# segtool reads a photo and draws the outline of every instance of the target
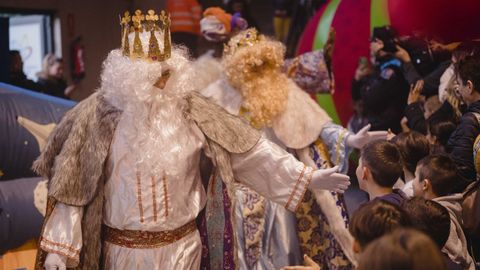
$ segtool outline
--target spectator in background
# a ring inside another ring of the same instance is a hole
[[[362,148],[358,166],[356,170],[356,174],[360,188],[369,194],[370,200],[377,199],[384,200],[399,205],[407,198],[403,191],[393,188],[394,185],[400,177],[403,169],[401,155],[396,145],[388,141],[377,140],[368,143]]]
[[[376,240],[370,244],[360,258],[357,270],[445,270],[447,269],[440,251],[429,237],[418,231],[409,229],[397,229],[392,233],[384,236]]]
[[[307,1],[293,1],[293,7],[292,18],[288,35],[286,43],[286,57],[290,58],[295,57],[299,40],[306,26],[310,20],[316,13],[327,1],[325,0],[309,0]]]
[[[353,243],[352,250],[361,257],[363,251],[367,248],[368,244],[388,233],[398,228],[407,227],[411,225],[411,222],[406,212],[400,207],[387,201],[379,200],[374,200],[361,205],[354,213],[350,221],[348,230],[353,237]],[[319,270],[320,266],[314,262],[311,258],[305,255],[304,257],[306,266],[291,266],[282,268],[282,270]]]
[[[456,128],[455,122],[448,120],[444,120],[436,118],[429,118],[427,121],[427,139],[431,145],[431,154],[446,154],[446,146],[449,138],[453,132]]]
[[[416,197],[409,200],[405,201],[402,207],[407,213],[412,223],[412,227],[424,233],[432,239],[436,243],[438,248],[442,249],[445,245],[449,237],[451,224],[450,216],[448,210],[440,204],[434,201],[418,197]],[[445,252],[442,252],[443,258],[449,270],[461,270],[463,269],[461,265],[452,261]]]
[[[356,133],[362,128],[368,124],[368,120],[365,115],[364,103],[361,94],[359,87],[354,87],[352,82],[352,92],[353,110],[353,114],[349,121],[347,126],[349,130]],[[372,73],[371,68],[366,57],[360,57],[358,65],[356,69],[353,82],[358,86],[360,81],[361,81]]]
[[[10,64],[9,73],[9,78],[7,83],[30,90],[35,91],[39,91],[39,85],[33,81],[27,78],[23,70],[23,61],[19,51],[15,50],[9,50],[9,66]]]
[[[457,115],[454,106],[450,103],[450,99],[440,104],[440,101],[437,95],[431,96],[423,103],[421,94],[424,84],[424,80],[418,80],[413,87],[412,85],[407,101],[407,105],[404,112],[405,116],[402,120],[402,129],[413,130],[417,131],[427,136],[427,122],[429,119],[439,121],[450,121],[456,124],[457,120]]]
[[[181,44],[187,47],[192,56],[197,57],[197,51],[198,39],[200,35],[200,24],[202,8],[196,0],[168,0],[166,4],[167,10],[170,14],[171,22],[170,28],[172,41],[175,44]]]
[[[401,188],[404,193],[410,198],[413,197],[413,181],[415,178],[415,172],[418,162],[425,157],[429,155],[430,149],[430,145],[425,135],[415,131],[410,132],[404,132],[397,135],[390,141],[398,147],[403,163],[403,181],[400,185],[396,185],[397,188]]]
[[[436,201],[447,209],[450,215],[451,222],[449,238],[442,250],[456,263],[460,264],[463,269],[475,270],[474,262],[468,252],[466,237],[461,226],[462,218],[462,204],[463,198],[462,194],[454,192],[455,185],[458,181],[456,171],[455,164],[452,159],[447,156],[437,155],[432,155],[423,159],[418,163],[413,184],[415,196],[430,200]]]
[[[404,78],[401,68],[401,62],[395,58],[396,44],[395,33],[393,29],[388,26],[374,28],[373,34],[370,45],[371,60],[374,65],[373,70],[371,74],[365,73],[363,77],[354,79],[352,83],[352,96],[360,96],[364,103],[365,115],[372,126],[371,130],[386,130],[391,129],[395,134],[401,131],[400,123],[406,103],[408,94],[409,87],[407,82]]]
[[[354,239],[353,249],[355,253],[359,254],[366,248],[369,243],[394,230],[401,227],[407,227],[411,225],[411,221],[405,211],[399,206],[383,200],[374,200],[361,205],[352,216],[349,227],[349,230]]]
[[[240,16],[246,20],[250,28],[252,27],[257,29],[260,33],[262,31],[261,30],[255,20],[250,13],[249,2],[248,0],[229,0],[226,5],[226,11],[231,14],[240,13]]]
[[[75,89],[75,86],[73,85],[68,86],[63,76],[64,74],[64,67],[63,60],[59,58],[52,54],[47,54],[43,60],[42,67],[42,71],[38,73],[38,80],[37,82],[40,86],[40,91],[44,93],[49,95],[67,99],[69,98]]]
[[[442,75],[440,79],[440,83],[438,91],[439,98],[441,102],[442,102],[453,97],[455,97],[454,88],[456,84],[455,71],[455,64],[460,60],[464,60],[465,56],[471,53],[480,48],[480,41],[465,41],[465,42],[449,45],[436,44],[435,46],[447,49],[452,51],[450,65],[445,71]],[[450,99],[450,103],[453,105],[458,105],[453,103]]]
[[[281,42],[285,43],[289,31],[292,13],[293,4],[293,0],[273,0],[274,15],[273,22],[275,34],[275,38]]]
[[[469,108],[464,112],[456,129],[452,134],[447,145],[447,150],[455,162],[460,178],[455,187],[455,192],[462,192],[471,183],[476,180],[476,175],[472,152],[474,141],[479,134],[480,127],[478,119],[480,116],[480,56],[479,52],[474,52],[458,62],[455,67],[455,75],[457,79],[458,86],[457,91],[462,100]]]
[[[401,42],[404,47],[397,45],[395,55],[398,59],[402,61],[402,70],[406,79],[410,85],[414,84],[419,80],[423,80],[424,84],[421,94],[427,97],[438,95],[438,91],[442,74],[444,73],[451,63],[450,59],[445,59],[442,55],[445,50],[432,50],[429,43],[425,40],[417,37],[409,37]]]

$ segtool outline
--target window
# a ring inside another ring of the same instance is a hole
[[[24,62],[24,71],[28,78],[33,80],[37,80],[36,73],[41,70],[43,57],[47,52],[51,51],[50,19],[49,16],[41,15],[28,15],[26,16],[18,16],[10,17],[9,22],[9,42],[10,50],[18,50],[20,53]]]
[[[52,30],[52,19],[53,17],[51,12],[32,11],[28,10],[24,11],[22,10],[4,11],[0,10],[0,17],[8,18],[8,40],[10,50],[18,50],[22,57],[24,63],[23,70],[28,78],[35,81],[37,80],[37,73],[41,70],[43,57],[48,53],[53,52],[54,48]]]

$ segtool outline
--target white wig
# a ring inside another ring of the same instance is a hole
[[[191,124],[184,117],[183,113],[186,105],[183,98],[186,93],[193,90],[195,86],[193,81],[194,71],[185,49],[181,47],[174,47],[171,53],[171,58],[163,62],[157,62],[140,59],[133,59],[123,55],[120,49],[114,50],[110,52],[103,64],[103,71],[101,75],[101,90],[109,103],[123,111],[122,120],[128,122],[127,127],[118,132],[129,142],[130,151],[135,157],[137,167],[141,167],[157,174],[161,173],[158,167],[170,166],[169,174],[181,173],[175,171],[176,163],[180,162],[185,158],[181,155],[183,147],[197,143],[196,137],[192,135]],[[163,90],[154,85],[167,68],[170,72],[170,77]],[[141,37],[143,45],[148,44],[149,33],[143,33]]]

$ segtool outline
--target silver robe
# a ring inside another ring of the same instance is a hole
[[[238,184],[234,199],[236,200],[235,217],[234,223],[236,228],[238,265],[240,269],[278,269],[285,266],[302,264],[302,254],[300,254],[299,241],[296,231],[297,225],[294,212],[296,209],[288,209],[271,201],[266,200],[247,187]],[[350,151],[346,145],[346,140],[350,133],[340,126],[333,124],[329,116],[290,80],[288,103],[285,111],[275,119],[271,128],[262,128],[264,136],[282,148],[293,152],[306,164],[313,167],[317,167],[310,152],[309,146],[320,138],[329,146],[327,150],[341,172],[346,173],[348,169],[348,155]],[[321,206],[334,230],[335,237],[350,260],[354,261],[351,236],[347,231],[342,213],[337,207],[335,199],[329,191],[320,191],[315,194],[317,201]],[[235,89],[231,87],[225,78],[221,78],[202,90],[202,94],[216,102],[232,114],[239,115],[243,98]]]

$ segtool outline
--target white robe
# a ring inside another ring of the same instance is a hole
[[[108,158],[109,174],[104,193],[105,198],[103,222],[110,227],[123,230],[162,231],[175,229],[195,219],[206,203],[206,194],[201,182],[199,164],[201,150],[205,148],[205,138],[196,125],[192,125],[196,139],[189,145],[185,145],[182,154],[185,161],[178,165],[183,173],[175,178],[168,177],[168,168],[163,168],[165,174],[152,176],[145,172],[137,173],[132,156],[128,151],[128,143],[119,131],[128,127],[122,115],[116,130]],[[262,137],[250,151],[242,154],[231,154],[232,167],[236,180],[283,206],[288,205],[288,209],[293,211],[301,200],[307,188],[313,169],[304,165],[278,146]],[[200,269],[201,243],[198,230],[176,242],[162,247],[149,249],[135,249],[122,247],[109,243],[103,245],[104,258],[103,262],[105,269]],[[78,265],[80,251],[82,247],[81,223],[83,208],[57,203],[45,227],[40,245],[43,250],[64,255],[68,258],[66,266],[71,267]],[[256,181],[259,179],[268,179],[268,181]]]

